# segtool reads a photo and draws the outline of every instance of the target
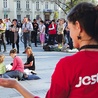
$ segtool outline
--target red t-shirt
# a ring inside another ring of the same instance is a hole
[[[17,70],[21,72],[24,72],[24,65],[22,59],[20,57],[16,56],[13,61],[13,65],[11,70]]]
[[[47,98],[98,98],[98,52],[90,51],[81,51],[71,56],[66,57],[62,59],[58,62],[55,70],[52,76],[51,85],[50,89],[47,94],[46,97]]]
[[[57,27],[55,23],[54,25],[54,29],[50,30],[49,29],[49,34],[56,34],[56,29]],[[51,23],[48,28],[53,28]]]

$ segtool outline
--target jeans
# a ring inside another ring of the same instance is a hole
[[[11,71],[7,72],[1,76],[4,78],[15,78],[22,79],[23,75],[23,73],[17,70],[13,71]]]
[[[24,47],[26,50],[27,44],[31,47],[31,32],[25,32],[23,33],[24,43]]]
[[[11,43],[11,40],[10,31],[8,30],[5,31],[5,35],[7,43],[7,44]]]

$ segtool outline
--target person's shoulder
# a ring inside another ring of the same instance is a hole
[[[33,52],[30,56],[30,57],[34,57]]]
[[[21,59],[19,56],[16,56],[14,59],[18,60]]]
[[[26,24],[31,25],[32,25],[32,22],[29,22]]]
[[[58,63],[63,66],[66,65],[73,65],[75,61],[78,61],[81,57],[81,52],[78,52],[72,55],[61,58]]]
[[[44,28],[47,26],[43,25]]]
[[[0,67],[2,67],[6,65],[4,63],[0,63]]]

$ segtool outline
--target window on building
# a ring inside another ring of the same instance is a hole
[[[3,7],[6,8],[7,8],[7,0],[3,0]]]
[[[8,14],[4,14],[4,19],[8,18]]]
[[[20,0],[18,0],[17,3],[17,9],[20,9]]]
[[[30,15],[26,15],[27,18],[30,19]]]
[[[26,3],[26,9],[29,9],[29,1],[27,0]]]
[[[40,17],[40,15],[36,15],[36,16],[37,21]]]
[[[45,9],[48,9],[48,2],[45,2]]]
[[[17,15],[17,20],[20,21],[21,21],[21,15]]]
[[[39,1],[37,1],[36,4],[36,10],[39,10]]]

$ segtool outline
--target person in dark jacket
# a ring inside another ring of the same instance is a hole
[[[39,27],[37,22],[36,19],[34,19],[32,24],[33,26],[33,31],[31,33],[31,41],[33,42],[34,40],[35,46],[36,48],[37,46],[37,35],[38,29]]]
[[[10,29],[11,33],[11,38],[12,48],[15,48],[15,43],[17,48],[17,53],[19,53],[19,36],[18,32],[19,30],[19,26],[17,24],[17,20],[15,19],[13,19],[12,24]]]
[[[35,60],[31,47],[28,46],[25,51],[25,52],[27,55],[27,60],[25,64],[24,65],[25,70],[26,68],[30,70],[33,70],[34,72],[35,68]]]

